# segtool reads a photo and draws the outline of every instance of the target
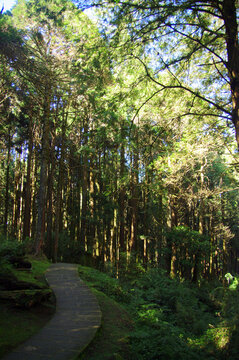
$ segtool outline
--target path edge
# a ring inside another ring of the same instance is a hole
[[[80,280],[88,289],[91,293],[94,298],[96,303],[97,303],[99,310],[100,317],[99,324],[99,325],[95,330],[88,342],[83,346],[79,347],[79,351],[77,355],[76,355],[70,360],[78,360],[79,356],[88,348],[100,330],[102,325],[102,312],[100,307],[99,302],[96,296],[88,285],[80,278],[79,273],[79,268],[80,264],[71,264],[76,266],[76,272]],[[44,277],[45,275],[45,279],[55,298],[56,304],[57,306],[57,299],[54,291],[51,287],[47,278],[47,273],[51,266],[57,263],[51,263],[45,272]],[[56,312],[56,307],[55,310]]]

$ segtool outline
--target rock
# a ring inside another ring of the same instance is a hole
[[[30,308],[35,305],[39,304],[51,298],[52,292],[50,289],[30,290],[14,290],[10,291],[6,290],[0,291],[0,299],[5,300],[7,300],[13,302],[15,306],[23,308]]]
[[[19,256],[12,256],[9,260],[10,263],[14,265],[17,269],[26,269],[30,270],[32,267],[32,266],[31,262],[27,260],[23,257]]]
[[[16,278],[13,274],[0,273],[0,289],[3,290],[14,290],[33,289],[41,289],[42,287],[36,284],[25,281],[21,281]]]

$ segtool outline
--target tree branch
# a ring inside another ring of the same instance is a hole
[[[181,84],[179,85],[166,85],[164,84],[152,77],[147,66],[139,57],[132,54],[131,55],[131,56],[138,60],[143,66],[144,66],[147,77],[151,80],[158,85],[162,87],[162,89],[180,89],[184,90],[188,92],[207,103],[210,105],[214,106],[216,109],[221,111],[231,116],[231,112],[227,110],[223,107],[211,100],[203,96],[196,91],[188,87]]]

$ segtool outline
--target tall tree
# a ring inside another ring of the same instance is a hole
[[[162,89],[180,88],[194,95],[207,104],[207,114],[216,111],[215,116],[220,116],[227,121],[231,121],[235,131],[237,145],[239,148],[239,56],[237,12],[238,6],[237,0],[225,0],[193,1],[189,0],[175,1],[158,1],[148,0],[144,1],[108,0],[109,9],[105,32],[108,33],[107,27],[109,21],[113,26],[114,44],[121,45],[127,55],[135,56],[134,48],[139,44],[145,46],[145,52],[152,54],[152,62],[150,67],[144,60],[144,56],[135,55],[144,65],[146,75]],[[166,83],[158,76],[163,72],[167,72],[170,77]],[[96,5],[105,7],[105,3],[100,0],[90,2]],[[195,113],[192,109],[187,112]],[[112,30],[109,37],[112,39]],[[127,44],[129,49],[127,53]]]

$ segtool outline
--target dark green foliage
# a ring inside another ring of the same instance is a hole
[[[169,243],[174,247],[176,260],[174,265],[177,272],[180,277],[188,280],[192,280],[196,281],[200,279],[196,278],[195,270],[196,268],[197,274],[202,273],[203,265],[202,261],[210,252],[210,241],[209,237],[201,234],[197,231],[191,230],[187,227],[183,226],[179,226],[166,233],[167,241],[169,245]]]
[[[0,291],[0,299],[2,300],[6,300],[12,302],[16,307],[23,308],[28,308],[28,309],[35,305],[40,304],[48,300],[52,297],[52,291],[49,289],[38,289],[32,290],[26,289],[24,290]]]
[[[150,360],[155,359],[182,359],[195,360],[203,359],[212,360],[229,358],[224,354],[230,353],[230,359],[236,359],[236,341],[238,337],[238,311],[239,295],[236,288],[223,287],[218,283],[211,285],[205,283],[199,288],[189,282],[181,282],[177,279],[172,279],[166,276],[163,270],[155,268],[137,274],[134,267],[134,277],[125,277],[118,280],[105,273],[90,268],[80,267],[80,276],[92,286],[124,305],[135,321],[135,327],[130,336],[132,359]]]
[[[7,262],[11,262],[11,259],[19,257],[24,257],[24,256],[26,253],[26,243],[17,241],[18,240],[11,239],[13,240],[4,240],[3,236],[0,243],[0,265],[3,263]]]
[[[19,59],[23,54],[23,49],[22,47],[23,41],[21,37],[21,33],[19,32],[10,24],[11,14],[12,13],[8,12],[5,14],[0,13],[0,54],[4,55],[8,60],[13,62],[14,61],[19,60]]]

